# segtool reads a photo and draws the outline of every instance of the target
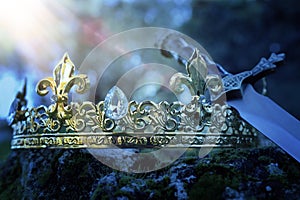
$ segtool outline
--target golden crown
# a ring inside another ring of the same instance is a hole
[[[226,147],[249,146],[257,143],[257,130],[243,120],[235,109],[220,101],[211,102],[204,94],[207,88],[214,97],[222,88],[219,76],[208,74],[207,63],[204,56],[196,49],[186,65],[187,74],[177,73],[171,78],[170,83],[175,92],[182,92],[181,84],[185,84],[193,95],[190,103],[184,104],[178,101],[170,103],[164,101],[157,103],[150,101],[137,102],[128,100],[122,90],[115,86],[109,91],[104,101],[96,103],[88,101],[81,102],[68,102],[71,87],[77,86],[76,93],[83,93],[89,89],[89,81],[86,75],[75,73],[75,66],[66,53],[53,71],[53,77],[45,78],[38,82],[36,89],[39,95],[46,96],[51,88],[53,94],[52,99],[53,103],[48,107],[43,105],[32,108],[26,108],[26,83],[22,92],[19,92],[11,107],[9,119],[13,130],[13,136],[11,144],[11,149],[30,148],[112,148],[116,147],[141,148],[182,147]]]

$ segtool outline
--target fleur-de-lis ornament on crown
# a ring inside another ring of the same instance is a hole
[[[89,87],[89,83],[87,75],[81,74],[75,75],[75,67],[66,52],[61,60],[56,66],[53,72],[53,77],[49,77],[45,78],[38,82],[36,90],[39,95],[44,96],[49,93],[48,87],[50,87],[53,93],[52,99],[54,104],[50,105],[48,111],[50,115],[56,115],[58,119],[64,120],[72,117],[72,112],[71,107],[68,103],[68,95],[71,89],[75,85],[77,85],[76,92],[79,93],[84,93]]]
[[[178,93],[182,93],[184,89],[183,89],[182,85],[186,85],[191,93],[192,95],[196,95],[200,96],[205,94],[205,90],[208,89],[212,93],[218,93],[222,92],[222,84],[220,76],[217,74],[208,74],[208,70],[207,65],[205,59],[209,59],[203,56],[198,49],[195,49],[191,57],[187,62],[186,67],[187,74],[181,73],[180,72],[173,75],[170,80],[170,85],[174,92]]]

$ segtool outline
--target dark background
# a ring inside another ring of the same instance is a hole
[[[49,96],[41,98],[35,94],[34,88],[38,80],[44,77],[51,76],[53,68],[64,52],[68,52],[75,65],[78,67],[91,50],[100,42],[112,35],[133,28],[151,26],[170,28],[182,32],[198,41],[209,53],[215,62],[219,63],[227,70],[234,73],[250,69],[258,63],[261,57],[268,57],[273,52],[286,52],[286,62],[272,74],[267,77],[268,87],[268,96],[291,114],[300,120],[300,95],[299,91],[300,81],[300,71],[299,64],[300,60],[299,49],[300,45],[299,4],[297,0],[267,0],[256,1],[252,0],[204,1],[171,1],[165,0],[147,1],[125,0],[92,1],[66,1],[60,2],[44,1],[38,5],[43,4],[35,10],[31,10],[37,5],[24,5],[23,9],[11,16],[16,7],[3,4],[0,17],[0,78],[1,82],[0,87],[1,120],[0,144],[1,154],[3,158],[7,152],[11,130],[6,128],[5,121],[6,113],[17,91],[21,89],[24,78],[28,77],[28,90],[29,106],[49,103]],[[12,16],[17,16],[16,20]],[[30,19],[26,23],[25,19]]]

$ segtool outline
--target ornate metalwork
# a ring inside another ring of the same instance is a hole
[[[42,96],[49,94],[47,88],[50,87],[53,93],[52,100],[55,102],[49,107],[48,112],[51,114],[56,114],[60,120],[61,119],[70,118],[72,114],[71,108],[68,104],[68,94],[73,86],[76,85],[78,86],[76,92],[80,93],[84,93],[88,89],[89,83],[86,75],[81,74],[79,75],[74,75],[75,70],[75,66],[69,58],[68,54],[66,53],[58,64],[55,68],[53,72],[53,77],[48,77],[38,82],[37,87],[37,93]]]
[[[82,93],[87,89],[89,83],[86,75],[74,75],[75,67],[66,53],[54,70],[53,76],[40,81],[37,86],[37,93],[43,96],[48,93],[47,87],[50,87],[53,92],[54,103],[48,107],[42,106],[25,110],[24,119],[13,122],[14,135],[12,141],[12,149],[24,148],[104,148],[117,146],[122,147],[150,147],[157,148],[165,146],[172,147],[192,147],[215,146],[219,147],[240,146],[247,146],[255,144],[257,131],[246,122],[241,119],[237,111],[228,105],[212,104],[203,94],[208,80],[213,80],[213,75],[207,75],[206,63],[196,49],[187,66],[187,74],[176,74],[171,81],[173,88],[180,92],[179,84],[186,84],[194,95],[190,103],[186,104],[179,102],[169,103],[165,101],[158,103],[150,101],[139,102],[134,101],[128,102],[128,110],[125,115],[120,118],[111,119],[105,114],[106,110],[104,100],[98,103],[88,102],[79,103],[73,102],[68,103],[68,94],[73,85],[78,85],[77,92]]]
[[[177,73],[171,78],[170,83],[171,88],[177,93],[181,93],[183,91],[182,84],[185,84],[189,89],[192,95],[197,95],[204,94],[205,86],[205,80],[207,76],[208,69],[204,59],[200,54],[198,49],[195,49],[191,57],[187,63],[186,66],[186,70],[188,74],[178,73]]]

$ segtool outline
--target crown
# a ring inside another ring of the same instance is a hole
[[[171,87],[176,92],[182,92],[182,84],[186,85],[192,95],[192,99],[188,104],[184,104],[179,101],[171,102],[164,101],[157,103],[150,101],[139,102],[135,101],[128,101],[122,90],[115,86],[108,92],[105,99],[97,103],[88,101],[80,102],[69,102],[70,91],[75,85],[76,93],[85,93],[89,88],[89,81],[87,75],[77,74],[74,65],[66,53],[53,71],[53,77],[44,78],[37,83],[36,92],[43,97],[52,91],[52,104],[48,106],[43,105],[31,108],[26,107],[27,102],[25,98],[26,92],[26,82],[22,92],[18,93],[11,107],[9,122],[13,129],[13,136],[11,144],[11,149],[34,148],[149,148],[174,147],[231,147],[250,146],[257,143],[257,130],[242,119],[234,108],[220,101],[212,102],[205,93],[206,88],[210,88],[210,92],[215,93],[220,83],[218,76],[208,74],[207,63],[204,56],[196,49],[186,64],[186,73],[176,73],[170,80]]]

